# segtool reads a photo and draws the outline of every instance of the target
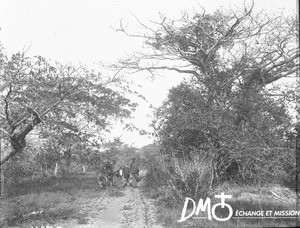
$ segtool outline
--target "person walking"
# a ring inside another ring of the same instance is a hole
[[[107,175],[109,180],[111,183],[111,185],[113,185],[114,169],[114,165],[115,167],[116,161],[114,160],[112,161],[108,160],[104,165],[104,170],[106,174]]]
[[[130,164],[130,169],[129,167],[132,178],[133,176],[132,180],[133,178],[133,184],[132,182],[133,187],[136,187],[137,185],[136,181],[137,183],[139,176],[139,166],[136,158],[133,158]]]

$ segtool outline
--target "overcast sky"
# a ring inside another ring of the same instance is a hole
[[[200,5],[204,7],[206,11],[211,12],[221,7],[225,8],[241,6],[242,0],[172,0],[57,0],[0,0],[0,41],[9,54],[26,49],[28,56],[41,55],[49,59],[67,63],[86,65],[92,67],[100,62],[112,63],[132,52],[141,49],[141,42],[114,31],[122,17],[125,25],[131,26],[134,22],[134,14],[142,21],[157,20],[160,12],[171,18],[179,17],[184,10],[197,11]],[[166,74],[165,78],[159,78],[153,82],[140,75],[134,80],[142,86],[141,91],[150,103],[157,107],[166,97],[168,89],[179,83],[182,77],[175,74]],[[296,0],[260,0],[255,2],[256,9],[262,9],[268,12],[284,10],[285,14],[296,14]],[[134,122],[138,127],[146,129],[150,121],[149,115],[151,111],[146,103],[142,102],[140,107],[135,114]],[[152,142],[145,136],[140,136],[136,133],[123,133],[118,129],[113,131],[115,135],[123,134],[122,139],[128,143],[139,147]]]

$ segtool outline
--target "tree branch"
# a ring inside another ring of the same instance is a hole
[[[10,125],[11,125],[11,121],[9,117],[9,113],[8,109],[9,107],[8,100],[7,100],[10,95],[12,91],[12,85],[13,84],[9,83],[9,90],[4,99],[5,105],[5,111],[4,109],[5,117],[6,119],[9,124]]]

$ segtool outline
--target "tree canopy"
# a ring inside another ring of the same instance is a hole
[[[121,22],[119,30],[130,36],[145,38],[145,43],[151,46],[154,51],[149,53],[140,53],[126,61],[122,62],[129,68],[140,70],[147,70],[153,73],[157,70],[165,69],[190,74],[196,77],[199,82],[204,85],[207,90],[213,90],[221,92],[231,87],[242,85],[246,88],[250,86],[264,86],[273,82],[283,77],[289,76],[296,72],[299,67],[298,56],[299,58],[299,48],[297,44],[297,39],[299,36],[299,31],[298,20],[294,17],[286,17],[281,14],[271,15],[261,12],[254,12],[254,3],[249,6],[245,5],[243,9],[231,10],[227,11],[223,10],[218,10],[211,14],[204,11],[191,15],[186,13],[178,20],[171,20],[161,15],[162,22],[154,22],[154,25],[148,25],[138,20],[143,30],[140,34],[131,34],[125,29]],[[154,63],[149,63],[148,59],[155,60],[161,60]],[[211,91],[212,95],[216,92]]]
[[[62,136],[61,140],[66,140],[71,135],[75,136],[79,139],[86,139],[86,134],[91,133],[88,128],[97,128],[98,131],[107,130],[112,120],[117,119],[128,118],[137,105],[130,101],[126,96],[124,91],[121,90],[122,83],[117,74],[109,78],[105,78],[100,74],[82,67],[76,67],[69,65],[63,65],[59,63],[52,64],[44,58],[40,56],[32,58],[26,57],[24,53],[18,53],[13,55],[9,58],[1,52],[0,70],[1,112],[1,137],[9,140],[11,144],[12,148],[1,160],[1,164],[5,162],[17,153],[21,151],[26,145],[26,136],[35,129],[45,132]]]

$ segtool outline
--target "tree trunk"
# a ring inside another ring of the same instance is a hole
[[[3,198],[4,196],[5,182],[5,178],[3,170],[3,166],[4,165],[0,164],[0,198]],[[0,161],[2,158],[2,138],[0,138]]]
[[[10,142],[11,146],[11,151],[2,158],[1,156],[0,166],[6,162],[12,157],[16,154],[22,151],[26,146],[26,141],[25,139],[29,132],[30,133],[34,128],[34,127],[40,123],[41,123],[41,119],[39,115],[37,113],[33,112],[33,114],[35,117],[32,122],[25,127],[18,133],[11,132],[11,134],[9,137]],[[16,126],[11,126],[12,129],[14,129],[13,132],[16,128]]]
[[[58,164],[57,161],[55,165],[54,176],[57,177],[58,169]]]
[[[3,198],[4,196],[5,182],[5,178],[2,172],[1,173],[1,177],[0,175],[1,183],[0,189],[1,187],[0,194],[0,198]]]

